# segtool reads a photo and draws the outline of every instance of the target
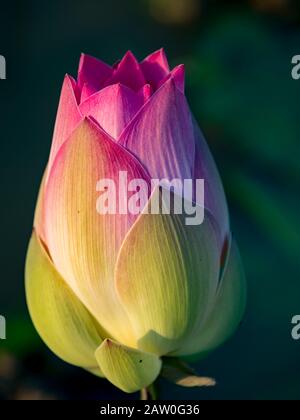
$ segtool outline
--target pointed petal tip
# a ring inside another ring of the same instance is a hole
[[[108,67],[112,67],[111,66],[98,58],[90,54],[89,54],[82,52],[80,53],[79,64],[79,68],[81,68],[85,61],[89,61],[100,64],[104,65]]]
[[[91,130],[95,132],[99,136],[101,136],[101,138],[113,143],[115,143],[115,140],[102,126],[92,115],[88,115],[87,117],[86,115],[83,121],[86,124],[82,124],[89,130]]]
[[[121,344],[112,340],[105,340],[95,352],[95,356],[98,363],[106,378],[121,390],[127,393],[132,393],[150,385],[155,381],[161,371],[162,363],[160,359],[153,354],[143,352],[139,350],[124,346]]]
[[[78,105],[79,90],[78,85],[74,78],[66,73],[63,81],[57,113],[53,137],[49,161],[48,168],[48,172],[50,172],[52,165],[59,150],[62,145],[66,141],[82,118]],[[48,182],[48,175],[47,180]]]
[[[156,90],[167,77],[170,73],[170,69],[167,57],[163,48],[162,48],[147,56],[140,64],[145,77],[148,83],[150,83]]]
[[[166,53],[164,48],[163,47],[159,49],[148,55],[143,61],[143,63],[146,62],[156,62],[160,64],[163,68],[169,72],[170,70],[168,61]]]
[[[184,65],[186,64],[180,64],[173,69],[176,70],[177,69],[179,71],[185,71],[186,66]]]
[[[133,60],[137,61],[137,59],[133,52],[130,50],[128,50],[124,55],[123,59],[128,59],[126,58],[135,59]]]
[[[88,55],[82,52],[80,54],[78,68],[78,76],[82,70],[82,68],[84,64],[84,62],[88,56]]]
[[[80,54],[79,61],[78,72],[80,72],[81,71],[83,66],[87,60],[91,60],[95,59],[96,61],[96,58],[91,56],[91,55],[81,52]]]
[[[129,62],[133,62],[134,64],[139,65],[138,59],[136,57],[134,53],[130,50],[128,50],[123,56],[116,64],[116,69],[125,64]]]
[[[116,84],[114,83],[120,82],[131,88],[136,91],[140,89],[146,82],[144,75],[141,69],[140,64],[133,53],[131,51],[127,51],[119,63],[114,66],[112,76],[108,80],[106,85]]]
[[[85,130],[94,132],[97,136],[101,136],[101,138],[106,138],[104,139],[115,142],[114,141],[111,137],[103,128],[98,122],[92,115],[88,115],[84,117],[82,121],[78,126],[75,131],[78,130]]]
[[[72,88],[73,88],[74,91],[74,85],[77,85],[77,83],[74,77],[67,73],[65,73],[64,77],[63,84],[66,83],[70,83]]]
[[[177,88],[177,90],[184,94],[185,92],[185,66],[186,65],[182,64],[175,67],[163,80],[162,79],[158,85],[158,89],[159,89],[166,85],[170,85],[171,82],[173,82],[175,87]]]
[[[179,91],[178,87],[178,83],[176,78],[171,76],[172,77],[168,77],[159,87],[157,91],[158,94],[159,90],[161,92],[165,91],[165,94],[171,95],[173,94],[175,95],[178,91],[182,92],[181,88]]]
[[[180,64],[172,70],[171,75],[171,79],[173,79],[177,88],[183,93],[185,93],[185,74],[186,68],[184,64]]]
[[[85,83],[88,83],[95,90],[99,90],[105,81],[110,77],[112,73],[112,69],[109,65],[102,61],[90,55],[82,53],[79,60],[78,73],[77,79],[79,88],[82,89]]]

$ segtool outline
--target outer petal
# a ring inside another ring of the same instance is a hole
[[[171,73],[170,73],[163,79],[159,82],[158,87],[162,86],[168,80],[171,78],[173,79],[178,90],[184,94],[185,92],[185,66],[182,64],[173,69]]]
[[[205,179],[205,205],[213,215],[218,223],[221,237],[220,238],[220,247],[222,248],[224,242],[228,237],[230,232],[229,221],[229,217],[227,203],[221,179],[217,168],[213,158],[201,131],[197,124],[196,120],[194,123],[194,129],[196,146],[196,150],[194,172],[194,179]]]
[[[139,64],[132,52],[128,51],[125,55],[121,61],[117,66],[112,76],[106,83],[106,85],[117,84],[115,83],[120,83],[136,91],[143,87],[146,83],[145,78]]]
[[[116,268],[116,286],[121,300],[135,329],[138,339],[138,348],[160,355],[165,355],[180,348],[187,335],[205,316],[216,290],[219,272],[219,257],[214,223],[210,215],[206,214],[204,224],[196,226],[186,226],[184,215],[164,214],[167,202],[162,195],[163,205],[160,214],[156,215],[150,214],[151,203],[157,199],[158,189],[153,194],[148,206],[128,234],[120,251]]]
[[[80,105],[80,110],[83,115],[92,116],[105,130],[109,134],[114,138],[117,139],[123,130],[142,106],[144,102],[142,97],[130,89],[125,86],[120,84],[116,84],[108,87],[90,97]]]
[[[74,84],[75,82],[70,76],[66,75],[63,83],[60,100],[58,108],[51,150],[48,168],[49,172],[50,171],[55,158],[57,153],[61,146],[68,138],[71,134],[82,118],[81,114],[80,114],[74,89],[75,85]]]
[[[205,324],[202,328],[195,332],[180,350],[176,352],[176,355],[182,355],[197,354],[199,358],[204,354],[210,352],[218,347],[226,341],[234,332],[240,323],[244,313],[246,304],[246,284],[245,277],[239,252],[235,241],[232,241],[229,254],[223,274],[221,283],[219,287],[210,313]]]
[[[34,218],[34,229],[36,230],[38,237],[42,239],[45,243],[44,221],[44,195],[46,176],[47,172],[47,168],[46,167],[41,183],[38,195],[38,197]]]
[[[120,137],[119,143],[127,148],[137,156],[148,170],[152,178],[167,179],[171,180],[175,178],[186,179],[191,179],[195,156],[195,147],[192,121],[187,103],[185,97],[177,89],[172,79],[169,79],[152,97],[126,128]]]
[[[125,392],[132,393],[150,385],[156,380],[160,372],[162,363],[160,359],[154,355],[123,346],[111,340],[105,340],[101,346],[96,350],[96,358],[106,378],[116,386]]]
[[[34,232],[30,242],[27,258],[26,267],[26,292],[28,305],[32,319],[38,332],[47,345],[55,354],[68,363],[78,366],[91,369],[97,366],[94,354],[95,351],[102,341],[101,336],[101,330],[98,324],[83,305],[69,288],[58,273],[50,260],[37,236]]]
[[[107,79],[111,77],[113,71],[111,67],[102,61],[91,56],[90,55],[82,54],[80,59],[78,73],[78,85],[81,90],[85,84],[92,90],[95,92],[99,90],[103,87],[104,83]]]
[[[91,120],[85,120],[75,131],[69,140],[62,147],[52,169],[46,191],[45,221],[47,244],[55,265],[71,287],[105,329],[109,331],[111,335],[125,343],[132,345],[133,339],[129,322],[116,296],[113,283],[115,263],[120,246],[127,232],[137,217],[130,214],[108,214],[104,215],[97,212],[97,200],[101,194],[97,190],[98,181],[105,178],[115,181],[116,188],[119,192],[119,171],[127,171],[128,183],[132,179],[148,179],[146,174],[137,160],[112,140],[105,132],[100,130]],[[117,197],[117,205],[121,204]]]
[[[159,84],[170,72],[170,70],[167,58],[165,54],[164,49],[160,49],[147,57],[140,65],[144,74],[146,81],[155,89],[159,88]]]

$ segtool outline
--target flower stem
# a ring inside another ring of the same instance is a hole
[[[145,401],[147,401],[149,399],[148,392],[147,388],[143,388],[140,392],[140,400]]]

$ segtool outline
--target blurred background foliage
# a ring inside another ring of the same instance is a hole
[[[105,382],[60,362],[44,346],[31,325],[24,300],[23,267],[39,183],[47,158],[62,79],[66,72],[75,75],[79,54],[83,51],[113,63],[129,48],[141,59],[163,45],[173,64],[185,63],[187,71],[187,96],[217,161],[225,186],[231,211],[233,231],[240,245],[249,284],[249,301],[245,320],[232,340],[197,366],[199,373],[216,377],[219,386],[209,390],[185,390],[163,383],[159,383],[162,398],[227,399],[300,399],[299,343],[291,340],[291,317],[300,312],[299,221],[299,185],[300,83],[291,79],[291,57],[300,53],[300,2],[291,0],[250,0],[246,1],[196,0],[56,0],[49,2],[14,0],[1,5],[0,28],[0,53],[6,56],[8,80],[0,83],[1,145],[0,168],[1,190],[1,262],[0,313],[7,317],[7,340],[0,342],[0,398],[7,399],[80,399],[123,398],[127,397]]]

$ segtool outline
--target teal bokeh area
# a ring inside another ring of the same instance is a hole
[[[284,0],[251,1],[151,0],[54,0],[48,2],[12,0],[1,4],[0,27],[0,53],[7,59],[7,80],[0,82],[1,147],[0,162],[1,197],[1,259],[0,314],[7,317],[7,341],[0,341],[0,399],[100,399],[129,398],[106,382],[65,364],[55,358],[39,339],[31,324],[25,302],[23,270],[39,184],[47,160],[61,85],[65,73],[76,75],[79,56],[82,51],[114,64],[129,48],[141,59],[158,48],[164,47],[173,66],[185,62],[187,73],[187,97],[217,162],[225,187],[231,212],[233,232],[240,246],[248,281],[249,295],[246,316],[238,332],[228,343],[197,365],[198,373],[215,377],[219,385],[212,390],[188,390],[159,382],[161,398],[173,399],[300,399],[300,370],[299,365],[300,343],[291,339],[291,318],[300,313],[299,218],[299,203],[300,81],[291,79],[292,57],[300,53],[300,2]]]

